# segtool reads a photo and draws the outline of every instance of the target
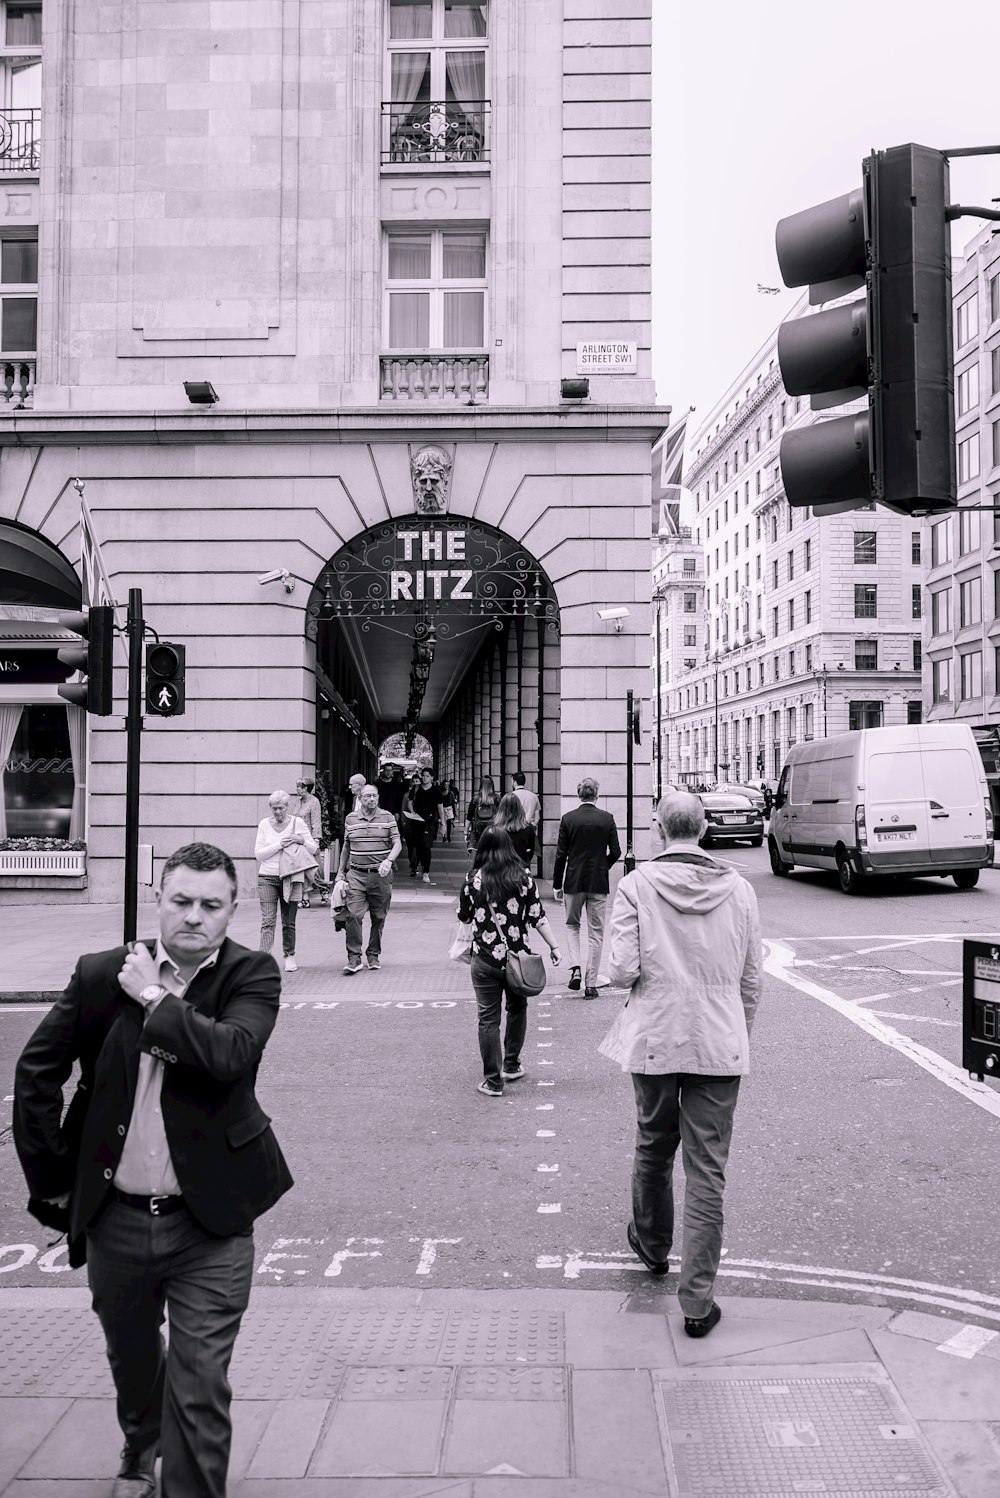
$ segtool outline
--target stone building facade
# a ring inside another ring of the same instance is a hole
[[[805,402],[786,396],[778,369],[775,333],[726,391],[693,436],[684,482],[693,497],[686,518],[694,543],[681,534],[665,543],[659,573],[669,578],[677,554],[703,583],[704,603],[693,634],[698,643],[696,664],[686,667],[665,692],[669,745],[663,757],[667,782],[776,780],[789,747],[795,742],[860,727],[920,721],[922,543],[919,525],[875,507],[822,518],[788,505],[782,487],[778,454],[782,431],[815,418]],[[668,596],[654,570],[654,599]],[[790,315],[806,313],[804,298]]]
[[[115,715],[72,725],[44,673],[71,569],[84,604],[141,587],[148,625],[187,647],[187,711],[145,723],[140,837],[161,857],[188,838],[216,840],[237,859],[242,889],[254,888],[253,833],[272,789],[318,772],[335,795],[352,769],[376,773],[379,745],[413,716],[465,797],[481,774],[524,770],[542,795],[546,857],[581,773],[599,768],[603,803],[625,823],[625,692],[648,693],[650,650],[650,448],[669,415],[655,405],[650,366],[650,0],[621,9],[605,0],[232,0],[227,5],[62,3],[41,12],[41,102],[35,163],[0,156],[0,237],[5,272],[38,279],[11,284],[37,301],[37,345],[10,359],[0,429],[0,640],[17,636],[21,682],[0,678],[6,835],[81,833],[87,849],[73,870],[27,871],[0,848],[0,901],[114,899],[122,892],[125,654],[117,658]],[[62,785],[45,788],[24,768],[50,749],[64,767]],[[51,583],[28,581],[18,558],[45,553]],[[637,766],[636,806],[648,807],[649,766]],[[629,608],[620,632],[597,615],[615,603]]]

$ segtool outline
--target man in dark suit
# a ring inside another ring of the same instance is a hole
[[[578,990],[581,986],[581,916],[587,910],[588,949],[584,998],[595,999],[598,995],[597,982],[602,950],[606,907],[609,890],[609,870],[622,855],[614,817],[594,805],[600,786],[595,778],[585,777],[578,785],[579,807],[561,817],[553,876],[553,892],[558,903],[565,893],[567,937],[571,966],[568,988]]]
[[[225,935],[236,906],[236,870],[224,851],[202,842],[179,848],[165,863],[158,893],[159,938],[80,958],[66,991],[42,1021],[17,1062],[13,1135],[38,1218],[67,1231],[71,1266],[87,1263],[90,1290],[106,1339],[125,1447],[112,1498],[146,1498],[156,1492],[154,1462],[161,1451],[163,1498],[224,1498],[231,1437],[229,1363],[249,1294],[254,1256],[253,1222],[288,1190],[293,1181],[254,1088],[259,1061],[279,1013],[280,975],[272,956],[237,945]],[[78,1060],[81,1081],[62,1125],[62,1089]],[[160,1334],[165,1305],[169,1315],[169,1352]]]

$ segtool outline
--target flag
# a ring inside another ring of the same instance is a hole
[[[761,283],[757,283],[757,290],[758,294],[773,295],[780,294],[781,288],[762,285]]]

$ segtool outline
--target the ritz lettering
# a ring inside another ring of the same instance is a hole
[[[461,530],[399,531],[397,538],[402,546],[403,562],[419,564],[406,569],[391,570],[389,577],[389,597],[391,601],[453,600],[474,601],[470,587],[474,571],[455,568],[418,565],[436,562],[464,562],[466,558],[466,532]]]

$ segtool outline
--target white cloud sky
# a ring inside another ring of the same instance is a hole
[[[780,296],[760,295],[756,284],[782,286],[774,250],[776,220],[861,185],[861,161],[870,151],[912,141],[939,149],[1000,143],[1000,118],[995,81],[1000,45],[1000,0],[968,0],[960,7],[919,0],[771,0],[742,4],[735,0],[654,0],[653,109],[653,365],[659,403],[672,405],[678,415],[694,404],[697,425],[801,293],[783,289]],[[951,201],[988,206],[1000,192],[999,156],[951,162]],[[983,221],[963,218],[952,229],[956,254],[977,233]]]

